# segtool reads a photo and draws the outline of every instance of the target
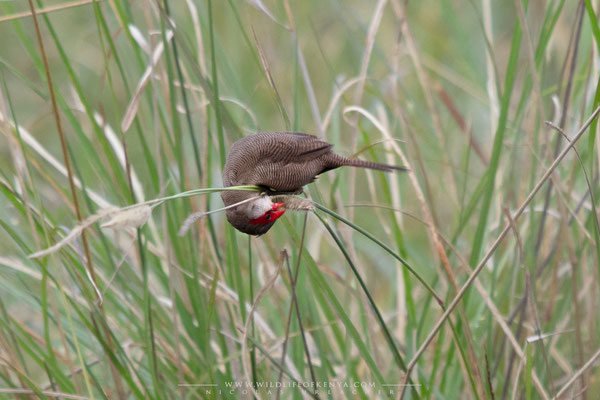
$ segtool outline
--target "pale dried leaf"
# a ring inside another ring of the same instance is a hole
[[[41,157],[64,176],[67,177],[67,171],[61,162],[60,162],[38,142],[24,126],[19,125],[18,129],[22,140]],[[101,196],[89,188],[85,188],[85,191],[92,201],[102,208],[106,208],[112,205]],[[13,122],[5,118],[4,114],[0,110],[0,122],[7,121],[12,130],[16,128]],[[77,177],[74,177],[74,183],[76,187],[83,190],[81,183]],[[3,134],[8,135],[8,133],[1,130]]]
[[[45,256],[53,253],[59,250],[66,245],[70,243],[78,237],[86,228],[103,218],[115,212],[116,208],[114,207],[109,207],[99,211],[98,213],[90,217],[85,220],[80,224],[76,226],[61,240],[54,245],[44,250],[39,251],[29,255],[28,258],[37,258]]]
[[[272,20],[276,23],[286,28],[286,29],[290,29],[286,25],[278,21],[268,8],[263,4],[262,0],[246,0],[247,2],[255,7],[261,11]]]
[[[101,225],[102,228],[122,229],[127,228],[136,228],[145,224],[148,220],[152,212],[152,208],[146,204],[114,213],[109,221]]]
[[[148,42],[142,33],[135,25],[129,24],[128,27],[129,31],[133,38],[142,49],[150,56],[151,52],[150,46]]]
[[[164,42],[161,41],[153,51],[150,64],[146,69],[139,81],[135,92],[128,106],[121,123],[121,127],[123,132],[127,131],[131,125],[137,113],[140,99],[144,89],[147,85],[152,74],[152,72],[159,60],[164,50]],[[173,36],[173,32],[169,30],[166,32],[167,41],[170,41]]]
[[[544,334],[534,335],[527,337],[527,341],[528,343],[532,343],[550,337],[563,334],[564,333],[573,332],[572,328],[571,330],[549,333]]]

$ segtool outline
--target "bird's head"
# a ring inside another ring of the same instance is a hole
[[[285,203],[273,202],[271,197],[264,195],[250,201],[231,208],[226,210],[226,215],[228,220],[237,230],[250,235],[261,235],[267,232],[275,222],[279,218],[286,212]],[[223,199],[226,205],[234,204],[239,201],[237,195],[235,200],[229,201],[227,193],[241,193],[236,191],[234,192],[222,192]],[[255,197],[256,193],[246,192]]]

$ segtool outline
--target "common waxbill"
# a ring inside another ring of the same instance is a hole
[[[223,183],[225,187],[241,185],[255,185],[264,187],[267,192],[274,195],[278,193],[301,193],[303,186],[315,180],[316,176],[324,172],[343,166],[360,167],[384,171],[405,170],[405,168],[344,157],[331,151],[332,145],[312,135],[298,132],[266,132],[249,135],[238,140],[232,145],[223,170]],[[221,196],[226,207],[256,196],[257,198],[226,210],[227,219],[237,230],[250,235],[261,235],[267,232],[279,217],[283,215],[288,208],[302,209],[304,206],[289,206],[282,196],[259,195],[255,192],[243,191],[222,191]]]

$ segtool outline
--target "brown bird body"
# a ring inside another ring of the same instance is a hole
[[[321,173],[343,166],[353,166],[385,171],[404,170],[404,168],[344,157],[331,151],[332,145],[312,135],[298,132],[266,132],[246,136],[233,144],[228,155],[223,172],[223,183],[225,187],[241,185],[256,185],[275,192],[300,193],[303,186],[311,182]],[[226,210],[228,221],[237,229],[247,234],[260,235],[266,232],[285,211],[285,203],[273,203],[271,196],[262,196]],[[257,196],[256,192],[238,191],[222,191],[221,195],[226,207]]]

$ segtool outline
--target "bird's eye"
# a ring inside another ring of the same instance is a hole
[[[268,222],[271,218],[271,213],[267,213],[265,217],[265,218]]]

